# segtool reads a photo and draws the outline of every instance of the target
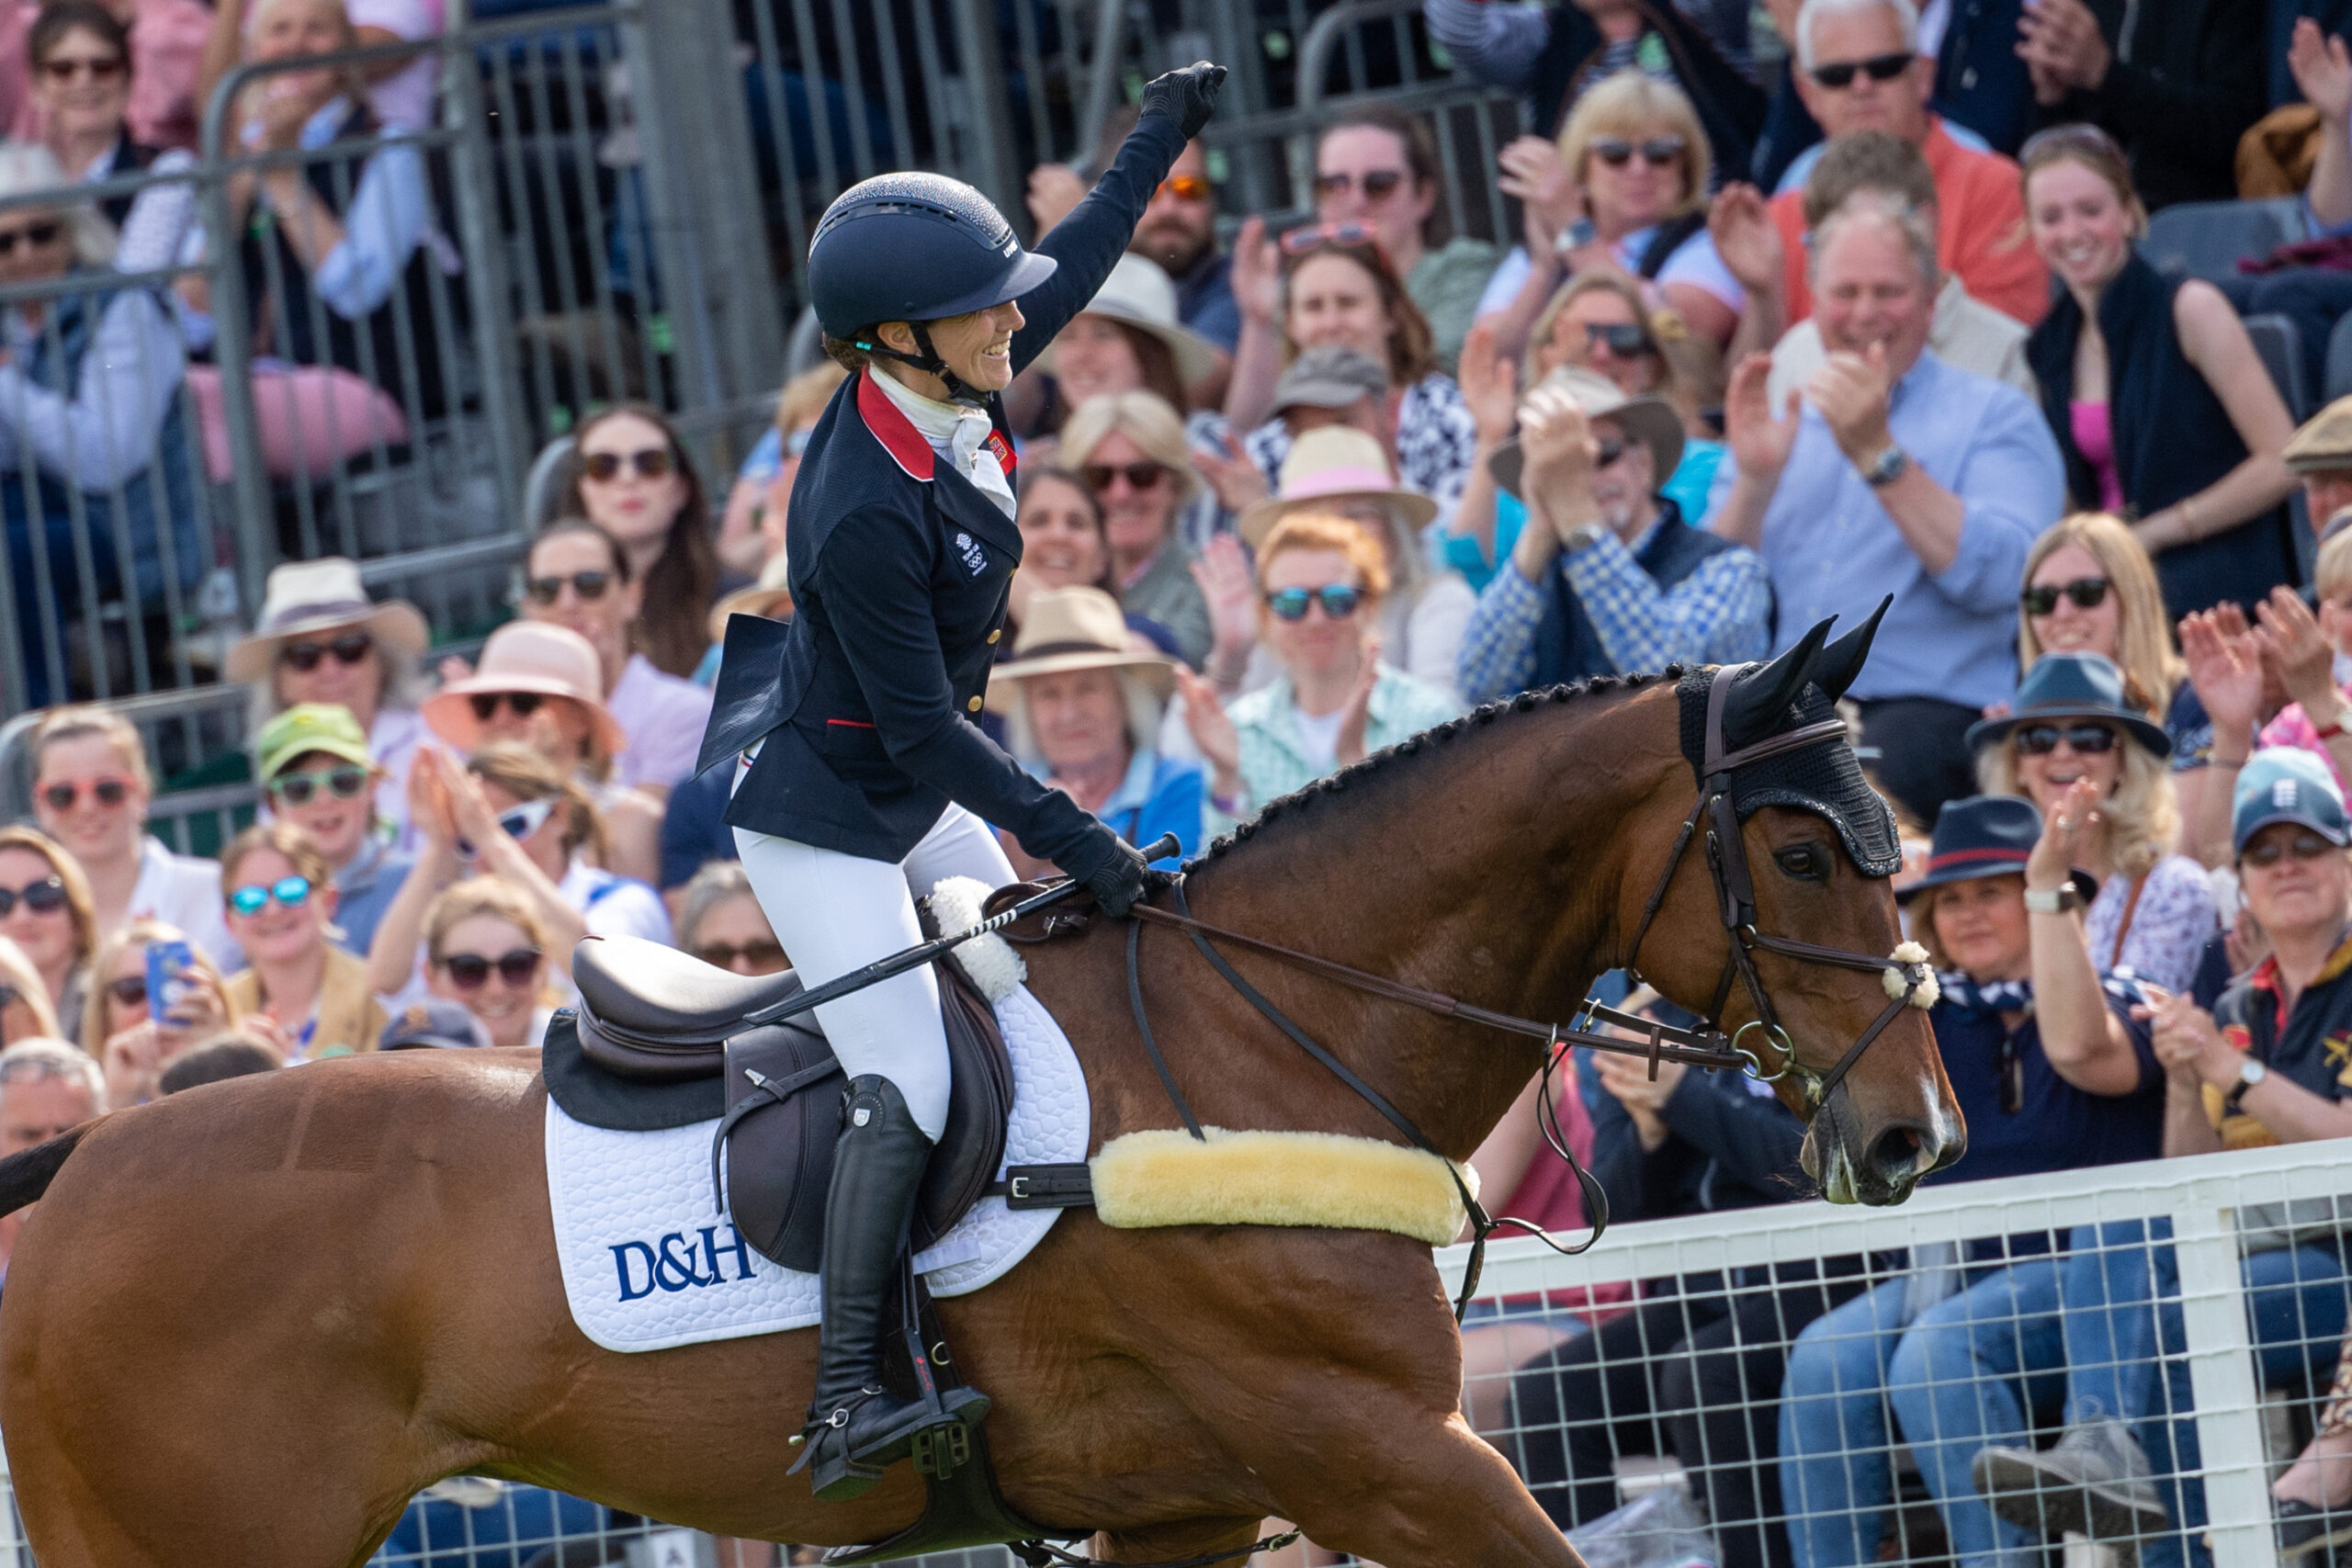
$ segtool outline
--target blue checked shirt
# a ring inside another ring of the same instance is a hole
[[[1727,663],[1760,659],[1769,651],[1771,592],[1764,563],[1755,552],[1738,547],[1716,552],[1672,588],[1663,588],[1635,559],[1660,525],[1655,522],[1629,547],[1611,534],[1558,558],[1557,569],[1589,616],[1611,660],[1619,671],[1655,671],[1671,663]],[[1546,593],[1507,557],[1484,590],[1464,630],[1458,663],[1458,689],[1473,705],[1506,697],[1524,689],[1536,671],[1535,635],[1546,606]]]

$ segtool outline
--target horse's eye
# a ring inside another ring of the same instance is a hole
[[[1775,861],[1785,874],[1796,879],[1819,882],[1826,882],[1831,865],[1827,852],[1818,844],[1807,843],[1785,847],[1775,852]]]

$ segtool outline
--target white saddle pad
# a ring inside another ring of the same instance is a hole
[[[717,1120],[647,1134],[592,1128],[569,1117],[549,1099],[546,1113],[545,1151],[559,1259],[571,1314],[585,1337],[610,1351],[635,1352],[809,1326],[819,1320],[819,1277],[783,1269],[753,1251],[714,1208],[709,1154]],[[1073,1163],[1086,1157],[1091,1108],[1083,1075],[1062,1029],[1023,987],[994,1004],[1013,1071],[1014,1095],[1006,1145],[1007,1164]],[[914,1265],[936,1297],[968,1293],[993,1282],[1024,1258],[1052,1227],[1058,1210],[1011,1212],[1001,1197],[987,1197]]]

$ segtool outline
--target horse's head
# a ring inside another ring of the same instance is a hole
[[[1899,1202],[1922,1176],[1960,1157],[1965,1135],[1924,1009],[1934,999],[1933,978],[1917,950],[1895,953],[1904,941],[1888,880],[1900,863],[1893,813],[1865,781],[1833,709],[1864,661],[1883,606],[1863,626],[1831,643],[1826,621],[1770,663],[1696,671],[1678,687],[1682,745],[1699,801],[1678,837],[1635,854],[1624,893],[1636,900],[1633,945],[1624,956],[1670,1001],[1718,1021],[1775,1080],[1783,1103],[1811,1122],[1804,1164],[1833,1201]]]

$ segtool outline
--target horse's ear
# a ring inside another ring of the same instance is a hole
[[[1749,669],[1736,679],[1723,710],[1723,744],[1726,750],[1736,750],[1780,732],[1786,726],[1788,711],[1812,679],[1832,622],[1826,619],[1815,625],[1799,642],[1770,663]]]
[[[1892,603],[1892,594],[1887,594],[1864,624],[1826,646],[1812,678],[1832,703],[1841,699],[1866,662],[1877,628]]]

